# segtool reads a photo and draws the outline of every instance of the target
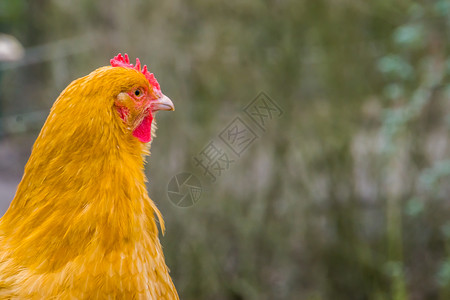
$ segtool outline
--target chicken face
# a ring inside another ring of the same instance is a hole
[[[134,136],[144,143],[150,142],[151,138],[151,129],[154,113],[160,110],[174,110],[174,106],[171,100],[161,92],[159,85],[153,75],[148,72],[146,66],[141,70],[139,61],[138,59],[135,66],[129,64],[128,57],[117,56],[111,63],[113,66],[129,68],[137,70],[145,76],[145,80],[118,94],[115,102],[115,106],[118,112],[120,117]]]
[[[147,144],[151,139],[151,129],[154,113],[160,110],[174,110],[174,106],[171,100],[166,96],[161,93],[157,95],[147,87],[143,86],[135,87],[128,91],[119,93],[115,105],[119,114],[119,115],[128,128],[132,131],[132,134],[142,142]]]

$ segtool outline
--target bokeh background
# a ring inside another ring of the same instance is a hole
[[[146,171],[150,179],[149,193],[165,216],[167,231],[162,239],[168,264],[181,299],[450,299],[450,42],[450,0],[359,1],[353,0],[280,0],[264,1],[248,0],[215,2],[199,0],[136,1],[0,0],[0,32],[15,36],[24,48],[24,55],[16,61],[0,62],[0,211],[4,212],[12,199],[34,142],[54,100],[68,83],[106,64],[119,52],[127,52],[132,59],[139,57],[156,75],[164,91],[175,103],[176,111],[158,113],[158,133]],[[284,110],[282,116],[273,119],[263,131],[257,131],[259,138],[213,183],[194,163],[193,158],[235,118],[260,92],[264,92]],[[189,172],[201,179],[203,191],[200,200],[189,208],[176,207],[167,197],[167,187],[171,178],[181,172]]]

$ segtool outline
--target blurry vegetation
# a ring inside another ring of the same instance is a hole
[[[149,64],[166,94],[174,100],[177,112],[158,115],[159,129],[148,168],[150,194],[164,214],[168,230],[162,239],[168,262],[181,299],[450,299],[450,135],[450,42],[450,2],[442,0],[420,1],[293,0],[265,1],[247,0],[216,3],[200,0],[185,2],[179,0],[155,1],[79,1],[77,5],[65,0],[14,1],[0,0],[0,31],[14,35],[29,49],[26,55],[37,55],[23,66],[1,65],[0,113],[3,117],[35,111],[47,111],[58,94],[70,81],[108,63],[108,59],[120,51]],[[182,171],[198,172],[191,159],[261,91],[267,92],[284,109],[284,115],[273,123],[236,164],[213,184],[205,183],[203,196],[195,206],[185,209],[175,207],[167,200],[166,187],[171,177]],[[1,143],[28,150],[45,118],[44,114],[37,128],[14,134],[3,132]],[[61,48],[56,41],[75,38],[78,52],[72,47]],[[29,153],[25,153],[13,168],[22,168]]]

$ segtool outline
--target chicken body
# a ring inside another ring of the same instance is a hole
[[[149,144],[144,143],[133,135],[133,122],[143,122],[138,112],[133,115],[133,107],[126,107],[127,117],[121,116],[118,105],[126,93],[138,87],[149,90],[150,100],[155,99],[151,84],[141,72],[126,67],[103,67],[73,82],[63,91],[55,103],[42,130],[35,143],[22,180],[9,209],[0,220],[0,299],[178,299],[178,295],[170,277],[164,258],[154,215],[158,216],[163,232],[164,224],[160,213],[147,194],[144,170],[145,156],[149,154]],[[125,100],[140,107],[139,101]]]

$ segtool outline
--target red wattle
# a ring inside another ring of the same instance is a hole
[[[151,126],[153,118],[152,114],[150,113],[149,113],[138,126],[133,132],[133,136],[137,138],[143,143],[147,143],[151,141]]]

